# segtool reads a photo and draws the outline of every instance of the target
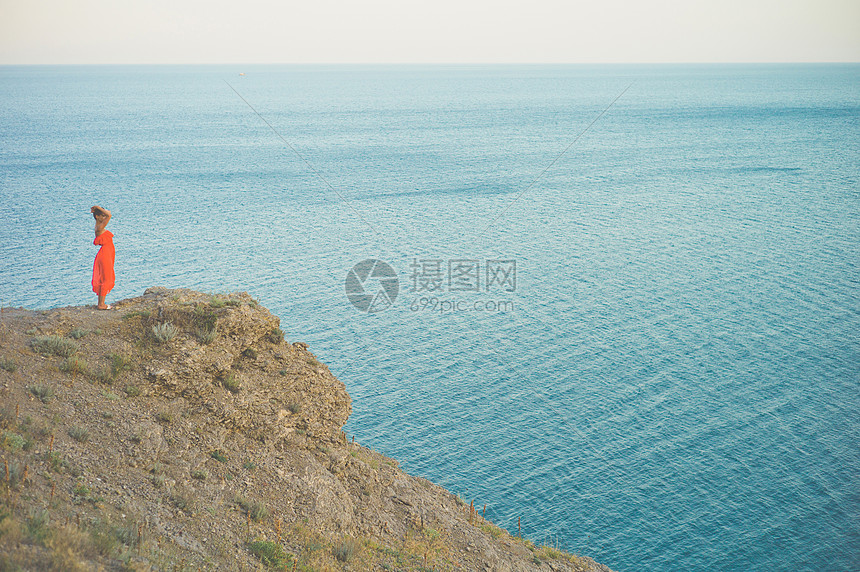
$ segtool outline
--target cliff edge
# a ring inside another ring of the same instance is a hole
[[[352,408],[345,386],[301,343],[287,343],[278,319],[246,294],[215,295],[151,287],[140,297],[118,302],[110,312],[75,306],[42,311],[4,308],[0,314],[0,452],[3,464],[0,486],[0,570],[420,570],[612,572],[602,564],[512,536],[487,520],[458,497],[431,482],[402,472],[396,462],[358,443],[348,442],[342,430]]]

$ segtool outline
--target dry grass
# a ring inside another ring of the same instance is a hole
[[[62,371],[68,373],[73,376],[88,374],[89,368],[87,361],[82,357],[74,355],[66,358],[59,368]]]
[[[193,514],[196,502],[195,501],[196,496],[193,490],[181,485],[177,485],[170,493],[168,498],[173,505],[180,510],[188,514]]]
[[[265,566],[275,569],[283,570],[293,562],[294,557],[284,551],[283,547],[273,542],[265,540],[256,540],[248,544],[248,548],[250,552],[260,559]]]
[[[279,328],[274,328],[267,337],[267,341],[275,345],[283,343],[285,340],[285,334],[283,330]]]
[[[41,570],[60,572],[103,569],[95,562],[101,558],[120,559],[139,546],[140,537],[136,525],[116,525],[102,519],[86,520],[63,518],[52,519],[50,510],[31,509],[23,513],[20,507],[15,509],[5,502],[0,502],[0,571]],[[21,550],[21,544],[32,547],[28,550]]]
[[[494,538],[498,538],[504,534],[505,534],[505,531],[489,522],[483,522],[478,525],[483,531],[487,533]]]
[[[236,496],[235,501],[252,520],[256,522],[260,522],[269,517],[269,511],[263,504],[258,501],[251,501],[242,496]]]
[[[55,335],[53,336],[38,336],[31,340],[31,348],[38,353],[45,355],[54,355],[62,357],[69,357],[73,355],[78,351],[79,347],[78,343],[70,339]]]
[[[89,371],[89,375],[92,380],[98,383],[108,385],[112,385],[114,381],[114,377],[113,377],[108,369],[102,367]]]
[[[79,328],[75,328],[69,332],[68,337],[77,340],[82,338],[92,332],[87,329]]]
[[[110,367],[111,375],[115,380],[123,373],[132,369],[134,364],[133,360],[130,358],[116,353],[112,353],[108,355],[110,362]]]
[[[85,556],[92,551],[90,537],[75,526],[67,525],[56,531],[47,542],[46,546],[50,551],[51,570],[57,571],[82,572],[92,569]]]
[[[208,328],[204,327],[200,327],[195,330],[196,335],[201,344],[205,345],[210,344],[217,338],[218,332],[217,327]]]
[[[347,537],[333,547],[333,554],[337,560],[344,562],[348,562],[351,560],[361,551],[362,545],[359,541],[353,538]]]

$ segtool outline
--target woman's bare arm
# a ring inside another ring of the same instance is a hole
[[[91,212],[96,220],[95,229],[95,235],[98,236],[104,232],[106,226],[110,220],[111,216],[111,212],[110,211],[99,206],[91,206]]]
[[[105,216],[109,220],[111,216],[111,212],[108,210],[96,205],[96,206],[91,207],[91,211],[95,217],[101,216]]]

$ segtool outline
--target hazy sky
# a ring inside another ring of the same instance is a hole
[[[0,64],[137,63],[234,63],[405,62],[426,63],[449,62],[755,62],[860,61],[860,0],[514,0],[276,0],[0,0]]]

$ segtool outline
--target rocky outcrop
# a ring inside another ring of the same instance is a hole
[[[192,406],[202,406],[227,428],[257,439],[277,442],[299,430],[311,437],[328,441],[341,438],[341,430],[351,411],[351,401],[344,385],[305,346],[286,344],[278,319],[245,293],[234,294],[224,300],[195,291],[149,288],[142,297],[123,305],[123,311],[130,313],[131,332],[138,323],[144,339],[150,341],[151,356],[143,368],[152,384],[146,390],[154,394],[185,398]],[[179,330],[168,343],[160,343],[151,331],[162,324],[171,324]]]
[[[287,342],[278,319],[245,293],[218,295],[151,287],[140,297],[117,303],[111,312],[76,306],[38,312],[4,309],[0,316],[0,449],[6,469],[0,497],[0,569],[63,570],[94,569],[161,570],[209,568],[231,570],[257,569],[261,565],[288,570],[525,570],[609,571],[599,563],[516,538],[483,518],[446,489],[400,471],[397,462],[350,440],[341,432],[352,407],[346,388],[303,342]]]

